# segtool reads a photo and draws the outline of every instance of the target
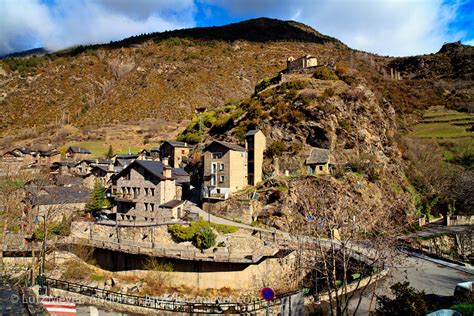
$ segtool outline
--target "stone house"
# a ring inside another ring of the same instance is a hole
[[[23,166],[25,166],[33,164],[36,162],[36,152],[30,149],[22,147],[18,147],[6,152],[2,155],[2,160],[3,162],[12,163],[17,163]]]
[[[63,187],[59,186],[47,186],[37,190],[29,191],[27,201],[34,216],[39,215],[45,216],[55,220],[61,220],[63,216],[69,216],[76,214],[85,210],[85,207],[90,198],[90,190],[84,187],[70,186]]]
[[[290,73],[299,71],[303,70],[307,68],[316,67],[318,66],[317,58],[313,56],[309,55],[306,55],[299,58],[288,57],[287,62],[287,66],[286,73]]]
[[[235,144],[218,141],[214,141],[204,148],[204,163],[203,190],[202,194],[204,198],[216,200],[226,200],[234,192],[243,189],[248,185],[247,168],[247,153],[245,148]]]
[[[135,220],[139,218],[146,220],[161,218],[171,218],[171,214],[160,214],[160,206],[168,202],[181,199],[182,191],[182,186],[186,180],[189,182],[189,176],[184,170],[172,167],[168,165],[167,161],[135,160],[116,175],[112,177],[112,192],[115,202],[117,215],[123,219]]]
[[[52,173],[56,173],[73,174],[76,167],[79,163],[80,162],[70,161],[59,161],[51,164],[50,168],[50,172]]]
[[[262,131],[258,130],[251,130],[245,134],[246,142],[246,147],[248,155],[248,161],[247,165],[248,171],[248,184],[254,186],[263,180],[262,173],[264,152],[266,147],[266,138]]]
[[[111,179],[114,174],[114,169],[112,164],[108,165],[109,166],[105,165],[96,164],[91,167],[90,172],[90,173],[85,176],[84,179],[84,185],[89,188],[93,188],[96,182],[98,182],[104,186],[104,188],[108,186]]]
[[[185,142],[175,141],[165,141],[160,145],[159,150],[161,159],[165,157],[169,158],[169,161],[171,166],[176,168],[181,167],[186,163],[186,159],[189,155],[190,151],[193,147]]]
[[[71,146],[66,150],[65,156],[67,159],[74,160],[82,160],[91,158],[92,154],[89,150],[81,147],[77,147]]]
[[[112,160],[114,167],[115,172],[119,172],[125,168],[129,165],[134,161],[139,158],[139,155],[133,154],[116,154],[112,159]]]
[[[47,150],[43,151],[41,150],[37,152],[36,159],[36,163],[40,166],[44,166],[48,167],[53,163],[61,161],[61,155],[58,150],[54,149],[50,149],[52,150]]]
[[[321,148],[312,148],[309,156],[304,163],[309,167],[309,174],[314,175],[326,175],[330,174],[329,164],[330,162],[330,150]]]

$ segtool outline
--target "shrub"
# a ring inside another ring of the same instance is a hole
[[[238,230],[238,228],[232,226],[217,224],[211,224],[205,221],[192,222],[189,226],[177,224],[170,226],[168,230],[179,242],[192,241],[195,246],[200,249],[206,249],[214,246],[215,242],[216,236],[212,230],[212,227],[222,234],[232,233]]]
[[[266,89],[270,85],[278,83],[281,79],[281,75],[279,73],[278,75],[271,78],[265,78],[259,81],[255,87],[254,95]]]
[[[339,78],[334,71],[331,70],[325,67],[320,67],[316,69],[313,75],[314,78],[324,80],[339,80]]]
[[[202,227],[194,236],[194,244],[197,248],[202,249],[208,249],[212,247],[216,244],[216,234],[208,227]]]
[[[146,261],[145,260],[144,269],[157,272],[161,271],[166,272],[172,272],[174,271],[174,267],[172,263],[167,261],[159,260],[156,258],[152,257],[148,257]]]
[[[66,269],[63,273],[63,277],[67,280],[83,280],[87,278],[90,274],[91,270],[87,265],[82,262],[75,260],[70,260],[66,262],[65,261],[64,265]]]
[[[348,69],[346,65],[344,63],[338,62],[335,66],[335,71],[336,75],[340,77],[346,75],[348,73]]]
[[[295,90],[301,90],[307,87],[308,85],[309,84],[305,81],[298,80],[296,81],[291,81],[283,83],[280,87],[280,89]]]
[[[278,141],[271,142],[273,143],[267,148],[266,153],[269,158],[278,157],[282,155],[286,150],[286,146],[284,142],[280,140],[276,140]]]
[[[193,132],[191,133],[186,133],[182,134],[177,137],[177,141],[188,142],[186,143],[192,144],[196,144],[201,142],[202,140],[202,136],[197,132]]]

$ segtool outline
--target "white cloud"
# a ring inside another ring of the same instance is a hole
[[[58,1],[51,7],[41,4],[41,0],[0,0],[0,55],[31,48],[37,46],[43,46],[54,50],[80,44],[98,43],[121,39],[132,35],[194,26],[194,18],[195,6],[193,0],[186,0],[175,3],[171,0],[137,0],[133,1],[121,0],[92,0]]]
[[[225,2],[218,0],[202,0],[206,3],[225,8],[237,16],[266,16],[284,19],[292,19],[296,16],[300,22],[306,23],[322,33],[338,38],[351,47],[384,55],[411,55],[435,52],[440,49],[444,42],[458,40],[463,34],[452,34],[449,30],[449,25],[456,17],[459,1],[448,5],[442,0],[337,0],[331,1],[299,0],[287,0],[283,2],[276,0],[265,0],[261,1],[249,0],[229,0]]]
[[[474,46],[474,39],[470,39],[472,40],[463,41],[463,44],[467,45]]]

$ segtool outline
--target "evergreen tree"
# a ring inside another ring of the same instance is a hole
[[[110,146],[109,144],[109,148],[107,153],[106,156],[107,159],[111,159],[114,155],[113,149],[111,144]]]
[[[86,206],[86,210],[91,211],[99,211],[103,209],[104,208],[110,207],[110,203],[106,197],[106,190],[105,188],[100,182],[96,181],[92,192],[90,201],[88,202]]]

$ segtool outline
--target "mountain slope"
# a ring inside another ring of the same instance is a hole
[[[46,56],[26,58],[6,58],[0,62],[0,107],[0,135],[9,136],[9,140],[15,142],[61,131],[66,123],[90,131],[103,125],[118,122],[140,125],[143,119],[157,119],[178,122],[191,118],[195,108],[203,106],[211,108],[224,104],[228,100],[245,98],[252,94],[256,83],[263,78],[274,75],[285,67],[286,57],[307,54],[317,56],[320,64],[344,63],[355,76],[360,78],[373,89],[379,99],[384,98],[391,102],[397,112],[408,112],[433,105],[459,105],[463,108],[472,103],[472,68],[462,68],[474,56],[472,47],[464,47],[463,55],[456,66],[458,77],[439,78],[436,72],[427,72],[426,76],[419,77],[416,70],[407,66],[406,59],[389,58],[352,50],[337,40],[321,34],[307,26],[296,22],[267,19],[256,19],[225,26],[181,30],[138,36],[109,44],[80,47]],[[390,68],[399,68],[403,80],[395,81],[390,79]],[[426,57],[435,60],[428,67],[444,56],[443,52]]]

